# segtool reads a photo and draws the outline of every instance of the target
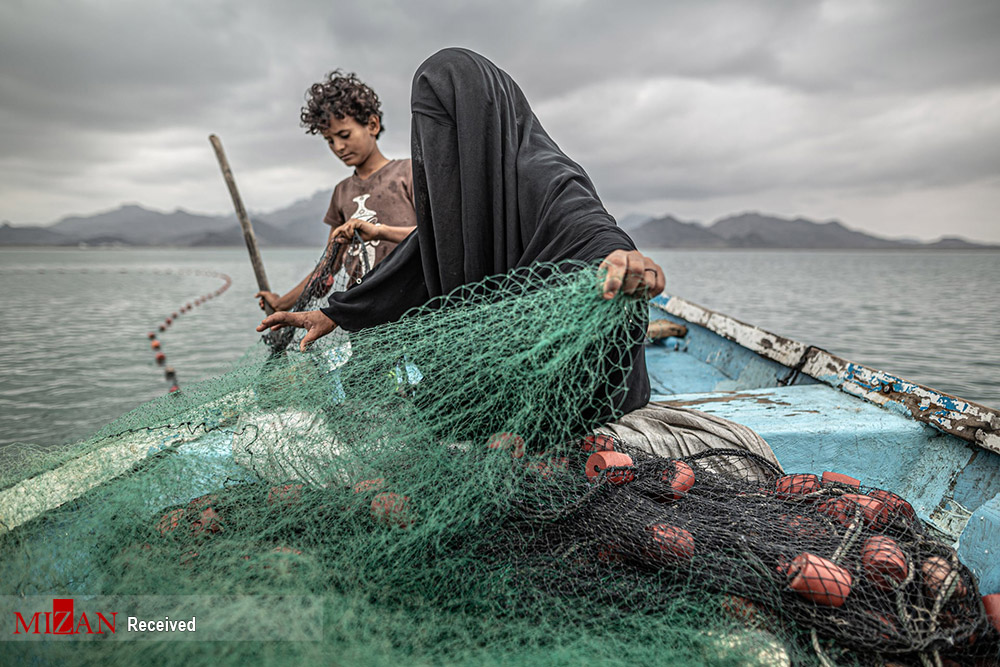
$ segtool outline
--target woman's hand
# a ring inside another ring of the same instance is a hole
[[[320,311],[315,311],[293,312],[282,311],[274,313],[263,320],[255,331],[262,332],[269,328],[273,331],[288,326],[292,326],[305,329],[306,333],[300,344],[300,351],[305,352],[308,345],[331,332],[338,325]]]
[[[380,225],[354,218],[352,218],[345,223],[334,229],[332,233],[334,240],[341,243],[348,243],[353,240],[354,233],[356,230],[364,242],[380,239]]]
[[[603,297],[611,300],[620,290],[626,294],[641,294],[647,298],[651,298],[661,293],[665,287],[665,275],[661,267],[638,251],[615,250],[601,262],[600,267],[607,271],[603,287]]]

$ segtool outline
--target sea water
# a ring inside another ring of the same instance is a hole
[[[263,315],[252,295],[258,290],[245,249],[6,249],[0,249],[0,447],[17,441],[49,446],[80,440],[123,413],[166,392],[169,385],[146,336],[183,305],[224,285],[220,273],[232,277],[231,289],[182,315],[158,338],[181,386],[225,372],[260,338],[254,329]],[[1000,408],[1000,253],[943,251],[848,252],[748,251],[649,251],[666,271],[668,292],[790,338],[961,397]],[[262,256],[274,290],[285,291],[304,277],[318,259],[320,249],[265,249]]]

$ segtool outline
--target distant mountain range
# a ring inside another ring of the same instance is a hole
[[[641,220],[634,216],[625,216],[623,224],[639,248],[686,248],[823,249],[989,249],[998,250],[1000,246],[976,243],[955,237],[945,237],[932,243],[906,239],[889,239],[850,229],[838,221],[818,222],[802,218],[789,219],[752,212],[748,212],[722,218],[707,226],[694,222],[686,222],[669,215]]]
[[[848,228],[838,221],[817,222],[802,218],[789,219],[749,212],[722,218],[707,226],[697,222],[682,221],[670,215],[656,218],[639,214],[624,215],[619,222],[630,234],[638,247],[652,249],[739,248],[824,249],[1000,249],[997,245],[980,244],[949,236],[928,244],[913,240],[881,238]],[[5,223],[0,227],[0,246],[24,245],[67,246],[87,245],[200,247],[243,245],[242,233],[234,216],[205,216],[178,209],[171,213],[160,213],[130,203],[112,211],[88,216],[67,216],[51,226],[15,226]],[[322,247],[330,230],[322,221],[331,197],[331,191],[319,191],[312,196],[275,211],[251,214],[256,236],[261,246],[291,246]]]
[[[0,227],[0,246],[19,245],[71,246],[84,245],[157,246],[194,247],[243,245],[242,232],[235,216],[211,216],[192,213],[179,209],[171,213],[153,211],[130,203],[111,211],[88,216],[73,216],[64,218],[49,226],[15,226],[5,223]],[[266,213],[250,213],[254,231],[260,246],[294,246],[323,247],[330,228],[322,222],[329,205],[332,191],[320,191],[285,208]]]

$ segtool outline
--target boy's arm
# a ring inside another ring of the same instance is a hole
[[[353,237],[355,230],[364,241],[379,240],[396,243],[400,243],[417,228],[376,224],[353,218],[335,229],[332,233],[336,241],[343,243],[349,243]]]

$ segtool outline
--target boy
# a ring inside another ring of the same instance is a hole
[[[383,131],[381,105],[377,94],[353,74],[335,70],[327,75],[325,80],[310,87],[300,118],[308,134],[322,134],[335,155],[346,165],[354,168],[354,173],[336,185],[324,222],[332,227],[327,246],[329,252],[334,242],[342,243],[341,252],[334,262],[334,272],[343,267],[352,285],[360,282],[365,270],[374,266],[414,230],[416,225],[413,198],[411,160],[388,160],[379,149],[376,141]],[[293,307],[312,276],[312,272],[284,296],[267,290],[256,293],[262,309],[266,301],[275,311],[286,311]],[[355,230],[365,243],[361,248],[350,248]],[[367,262],[360,256],[365,252]]]

